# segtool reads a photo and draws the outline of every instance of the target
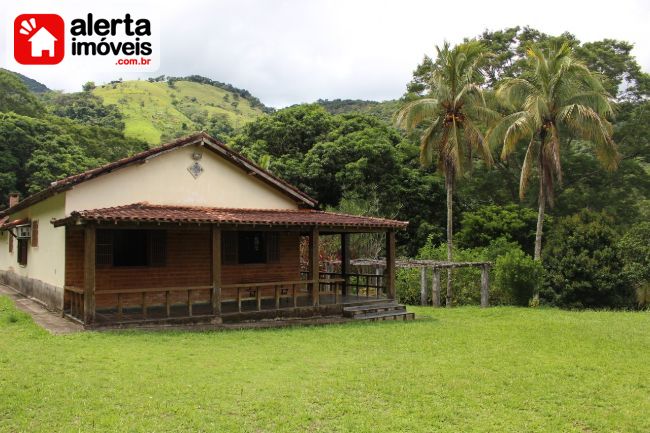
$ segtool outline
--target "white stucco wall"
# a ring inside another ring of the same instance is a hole
[[[65,211],[67,215],[76,210],[100,208],[142,202],[157,204],[218,207],[296,209],[297,205],[293,200],[209,150],[198,146],[188,146],[156,157],[145,163],[133,165],[82,183],[66,192]],[[202,158],[199,162],[205,170],[196,180],[187,169],[194,162],[191,156],[194,151],[202,153]]]
[[[8,250],[9,233],[0,232],[0,275],[7,282],[25,293],[39,298],[55,308],[60,308],[63,297],[62,289],[65,279],[65,227],[54,228],[50,221],[69,216],[71,211],[116,206],[140,202],[156,204],[217,207],[294,209],[299,206],[290,198],[212,152],[199,146],[190,146],[172,151],[154,158],[145,163],[129,166],[76,185],[72,189],[49,198],[9,216],[11,220],[25,218],[39,221],[39,240],[37,248],[29,245],[27,266],[22,266],[17,263],[18,244],[14,238],[12,254]],[[191,155],[199,151],[202,155],[200,163],[205,171],[196,179],[187,170],[194,161]]]
[[[50,222],[51,218],[58,219],[64,217],[65,199],[64,194],[58,194],[10,216],[11,220],[25,218],[39,221],[38,236],[38,247],[32,247],[30,241],[28,249],[27,266],[22,266],[17,263],[18,242],[15,238],[13,242],[13,252],[9,254],[8,245],[9,234],[5,231],[0,234],[0,270],[13,272],[21,276],[39,280],[58,287],[62,288],[64,284],[65,256],[65,228],[54,228]]]

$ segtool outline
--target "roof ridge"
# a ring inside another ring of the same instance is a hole
[[[317,206],[317,201],[293,185],[262,168],[242,155],[230,148],[224,143],[202,131],[176,139],[164,144],[77,174],[54,181],[47,188],[29,196],[15,205],[0,211],[0,217],[5,216],[39,202],[49,197],[67,189],[77,184],[128,165],[142,161],[148,158],[178,147],[200,142],[206,147],[226,160],[243,170],[256,173],[258,179],[279,190],[297,202],[313,207]]]

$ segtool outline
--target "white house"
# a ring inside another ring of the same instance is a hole
[[[386,318],[410,318],[403,307],[389,302],[395,298],[395,232],[406,227],[407,222],[321,211],[313,198],[263,169],[205,133],[198,133],[56,182],[49,187],[21,201],[11,200],[10,207],[0,212],[0,281],[89,326],[152,321],[177,322],[206,320],[213,321],[338,314],[352,304],[356,315],[364,305],[381,304]],[[385,232],[387,262],[384,275],[354,273],[349,266],[351,233]],[[326,235],[341,240],[341,270],[320,268],[319,239]]]

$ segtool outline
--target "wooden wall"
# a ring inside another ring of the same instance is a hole
[[[97,294],[105,290],[194,286],[210,286],[212,281],[211,274],[211,239],[210,226],[200,230],[169,229],[167,233],[167,261],[164,267],[126,267],[96,266],[96,290]],[[299,251],[299,233],[281,232],[279,236],[279,261],[262,264],[222,265],[222,284],[251,283],[294,280],[300,280]],[[65,285],[83,287],[83,253],[84,237],[83,230],[67,228],[66,233],[66,248]]]

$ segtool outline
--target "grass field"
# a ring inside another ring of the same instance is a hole
[[[231,126],[237,128],[263,115],[262,111],[251,106],[248,100],[236,97],[233,93],[210,85],[186,81],[177,81],[172,89],[166,82],[124,81],[124,82],[100,86],[93,90],[94,94],[103,98],[105,104],[116,104],[124,117],[126,135],[142,139],[152,144],[159,144],[163,136],[172,135],[185,130],[191,132],[201,128],[192,120],[198,117],[221,116],[229,122]]]
[[[414,322],[354,323],[321,327],[193,333],[169,332],[84,333],[53,337],[33,324],[29,317],[15,310],[9,299],[0,296],[0,432],[114,431],[123,432],[434,432],[650,432],[650,313],[568,312],[558,310],[505,308],[437,310],[412,308],[421,319]]]

